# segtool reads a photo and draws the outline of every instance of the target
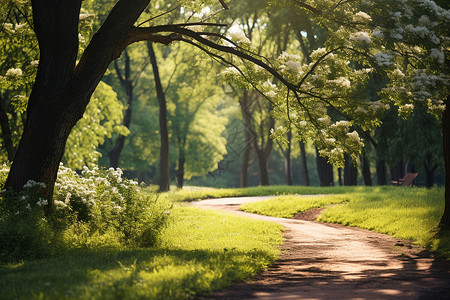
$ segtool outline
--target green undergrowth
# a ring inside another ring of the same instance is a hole
[[[175,207],[171,213],[171,221],[161,234],[159,245],[152,248],[105,248],[76,250],[57,257],[0,265],[0,288],[3,299],[186,299],[221,288],[235,281],[246,278],[266,268],[279,254],[278,246],[282,243],[281,226],[271,223],[205,210]]]
[[[236,197],[257,196],[270,196],[293,195],[306,195],[329,194],[341,194],[360,191],[369,191],[373,188],[360,186],[346,187],[341,186],[329,187],[295,186],[262,186],[243,188],[220,188],[198,187],[188,186],[181,189],[174,189],[169,192],[163,193],[162,192],[161,197],[166,197],[173,201],[194,201],[203,199],[214,198]]]
[[[291,217],[295,214],[312,208],[327,207],[317,221],[333,223],[363,228],[391,235],[401,239],[411,240],[418,244],[440,252],[450,258],[450,234],[443,234],[436,236],[435,230],[443,213],[444,205],[444,189],[440,188],[431,189],[419,188],[403,188],[387,187],[369,187],[347,191],[345,194],[337,194],[313,196],[283,196],[268,200],[250,203],[243,206],[243,210],[266,215],[280,217]],[[340,205],[330,205],[340,203]]]

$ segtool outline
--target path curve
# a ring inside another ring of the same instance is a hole
[[[422,248],[417,247],[406,241],[400,241],[389,236],[361,229],[308,221],[261,216],[240,211],[239,206],[245,202],[267,199],[271,197],[241,197],[205,200],[194,203],[194,206],[232,212],[244,216],[272,221],[282,224],[285,228],[283,250],[281,257],[264,273],[245,283],[240,283],[228,289],[214,293],[204,299],[325,299],[450,299],[450,262],[435,257]]]

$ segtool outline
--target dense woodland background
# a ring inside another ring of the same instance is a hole
[[[385,185],[409,172],[419,172],[416,184],[429,187],[444,184],[441,121],[418,107],[407,120],[400,117],[395,106],[383,115],[381,125],[370,131],[358,130],[366,145],[355,166],[347,155],[344,168],[333,167],[323,158],[319,156],[316,148],[311,142],[298,140],[296,129],[286,133],[287,144],[270,139],[272,129],[284,124],[272,117],[273,107],[255,90],[226,80],[222,74],[226,69],[202,51],[189,45],[177,43],[168,46],[146,42],[140,42],[129,46],[109,68],[97,89],[83,119],[74,128],[68,140],[63,161],[64,165],[79,170],[84,166],[122,167],[126,176],[150,184],[160,184],[160,171],[162,134],[158,117],[163,103],[167,113],[168,161],[170,182],[181,187],[185,184],[220,187],[227,187],[283,184],[327,186],[332,185]],[[2,162],[12,161],[23,127],[27,99],[31,90],[39,54],[36,38],[31,28],[31,8],[26,5],[2,7],[1,58],[0,74],[4,75],[0,92],[1,145],[0,156]],[[310,54],[316,49],[324,45],[329,37],[328,32],[303,10],[294,10],[288,7],[268,7],[266,1],[259,0],[248,3],[233,2],[229,9],[218,14],[218,21],[231,25],[236,34],[242,33],[252,41],[260,55],[277,58],[284,51],[300,56],[304,63],[311,61]],[[103,22],[115,1],[84,1],[80,21],[80,44],[82,49]],[[360,95],[374,101],[381,99],[378,93],[386,84],[386,78],[374,73],[365,87],[359,91]],[[165,18],[175,23],[188,19],[203,19],[211,12],[207,7],[190,16],[188,11],[177,9]],[[170,11],[175,4],[170,1],[157,1],[153,8]],[[147,14],[153,13],[149,7]]]

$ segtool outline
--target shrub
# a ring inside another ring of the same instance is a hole
[[[154,194],[142,193],[136,182],[122,178],[122,170],[112,168],[105,170],[95,168],[91,170],[85,167],[80,174],[66,168],[61,164],[58,174],[53,197],[53,205],[49,205],[44,195],[45,184],[29,181],[20,193],[13,193],[9,191],[2,191],[2,199],[0,203],[0,259],[6,259],[39,257],[48,255],[57,250],[63,248],[124,247],[128,246],[151,247],[157,242],[159,234],[168,221],[171,204],[158,198]],[[0,170],[0,181],[3,174]]]

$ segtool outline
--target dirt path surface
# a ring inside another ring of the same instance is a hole
[[[423,249],[412,245],[410,242],[400,241],[389,236],[360,229],[296,219],[288,219],[260,216],[239,211],[239,206],[245,202],[265,199],[269,197],[243,197],[239,198],[216,199],[200,201],[194,204],[199,207],[229,211],[245,216],[277,222],[285,226],[283,251],[279,260],[264,273],[245,283],[239,283],[229,289],[217,292],[202,299],[349,299],[450,299],[450,262],[435,257]],[[297,218],[311,219],[311,214],[297,215]],[[312,215],[317,215],[321,211],[316,211]]]

